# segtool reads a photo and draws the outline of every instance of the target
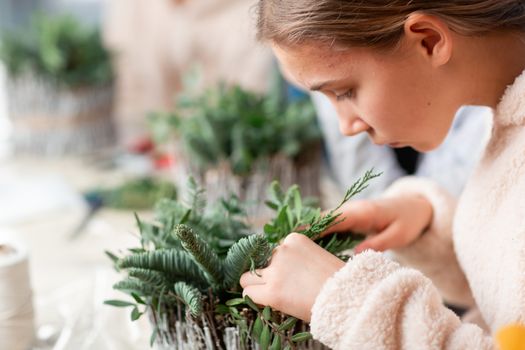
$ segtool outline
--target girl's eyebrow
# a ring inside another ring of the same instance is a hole
[[[340,82],[342,80],[331,80],[320,83],[317,83],[310,86],[309,89],[309,90],[314,91],[318,91],[324,88],[328,85],[329,85]]]

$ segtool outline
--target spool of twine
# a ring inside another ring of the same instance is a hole
[[[25,350],[29,349],[33,342],[34,336],[34,317],[32,301],[32,291],[30,286],[28,256],[27,250],[23,244],[11,238],[0,237],[0,349],[19,350]]]

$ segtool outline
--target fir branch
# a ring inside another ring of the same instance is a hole
[[[128,294],[135,293],[141,296],[150,297],[156,296],[160,294],[163,289],[151,283],[146,283],[140,279],[132,277],[129,277],[120,281],[113,285],[113,288],[127,293]]]
[[[238,286],[241,275],[248,270],[254,271],[254,270],[265,266],[271,254],[272,246],[263,235],[252,235],[241,239],[230,248],[224,263],[225,281],[224,285],[226,289],[234,289]]]
[[[198,317],[202,313],[203,307],[203,297],[201,292],[197,289],[183,282],[178,282],[174,284],[174,292],[183,302],[188,308],[190,312],[194,317]]]
[[[169,285],[166,280],[166,276],[161,272],[153,270],[146,269],[140,268],[130,268],[127,270],[129,276],[137,279],[148,285],[154,286],[160,289],[168,287]]]
[[[209,277],[210,284],[220,286],[224,278],[222,262],[217,255],[205,241],[193,232],[191,228],[185,225],[179,225],[175,227],[174,234],[181,242],[184,249],[193,256],[194,259],[201,268]]]
[[[162,272],[173,282],[182,281],[190,281],[201,287],[205,287],[209,284],[204,273],[187,252],[174,249],[164,249],[135,254],[121,258],[117,264],[119,269],[138,268],[149,269]]]

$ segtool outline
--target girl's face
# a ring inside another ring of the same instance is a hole
[[[399,49],[393,52],[384,53],[370,48],[353,48],[342,50],[331,49],[325,45],[306,44],[301,46],[285,47],[274,44],[272,46],[284,73],[288,78],[306,89],[320,92],[327,96],[336,108],[342,133],[349,136],[363,132],[367,132],[374,143],[396,147],[410,146],[420,151],[429,151],[439,146],[446,136],[450,127],[456,111],[461,105],[453,99],[457,92],[450,78],[453,74],[447,65],[436,65],[419,49]]]

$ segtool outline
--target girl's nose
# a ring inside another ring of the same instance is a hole
[[[359,118],[340,118],[340,129],[343,134],[347,136],[353,136],[366,131],[371,127]]]

